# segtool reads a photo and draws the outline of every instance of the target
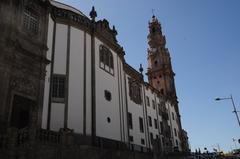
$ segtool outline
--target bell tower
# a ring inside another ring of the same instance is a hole
[[[165,45],[166,45],[166,40],[164,35],[162,34],[161,27],[160,23],[159,23],[157,18],[153,15],[153,16],[150,23],[149,21],[149,25],[148,44],[149,45],[148,52],[148,69],[147,73],[149,82],[153,87],[160,91],[161,94],[169,99],[170,99],[175,102],[177,102],[177,100],[174,82],[174,73],[172,70],[170,54],[168,50]]]
[[[174,78],[175,75],[172,69],[170,53],[166,47],[166,40],[164,35],[162,34],[161,25],[156,17],[153,15],[151,20],[149,23],[149,33],[147,37],[148,41],[148,45],[149,45],[147,58],[148,60],[148,68],[147,72],[148,78],[149,83],[162,94],[162,96],[169,100],[174,107],[177,115],[176,120],[178,124],[180,134],[179,139],[182,140],[182,129],[178,104],[176,93]],[[181,142],[182,145],[185,142]]]

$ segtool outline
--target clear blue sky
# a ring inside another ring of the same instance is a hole
[[[163,31],[166,37],[168,47],[171,53],[173,68],[176,75],[175,79],[183,128],[187,130],[192,151],[200,147],[202,151],[205,146],[211,151],[219,145],[222,150],[228,151],[235,147],[232,138],[240,138],[240,128],[237,124],[236,118],[232,112],[233,108],[230,100],[220,101],[214,101],[214,97],[227,97],[232,94],[238,110],[240,110],[240,9],[240,0],[58,0],[71,5],[88,15],[93,5],[95,6],[98,15],[97,20],[105,18],[109,21],[110,25],[115,25],[118,32],[117,38],[119,42],[124,48],[126,54],[125,58],[127,62],[135,68],[138,69],[140,63],[142,63],[146,73],[147,63],[147,46],[148,22],[151,18],[153,8],[155,14],[161,23]],[[236,143],[239,148],[240,144]]]

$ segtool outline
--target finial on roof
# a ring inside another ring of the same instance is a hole
[[[139,70],[142,75],[143,73],[143,68],[141,63],[140,66]]]
[[[114,25],[113,24],[113,29],[112,30],[114,35],[116,36],[117,35],[117,31]]]
[[[152,15],[153,19],[155,17],[154,10],[153,8],[152,11],[153,17]]]
[[[93,6],[91,11],[90,14],[89,14],[93,21],[95,21],[95,19],[97,16],[97,12],[95,10],[94,6]]]

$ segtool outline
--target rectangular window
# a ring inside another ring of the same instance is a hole
[[[64,102],[65,96],[65,79],[66,79],[64,75],[53,75],[52,82],[52,95],[53,101],[60,102]]]
[[[177,132],[176,128],[174,128],[174,132],[175,136],[177,136]]]
[[[128,112],[128,121],[129,129],[132,129],[133,128],[132,119],[132,114]]]
[[[113,61],[114,59],[112,53],[106,46],[102,45],[100,45],[99,48],[99,54],[100,64],[100,68],[101,68],[112,75],[114,75],[114,61]]]
[[[148,118],[149,126],[152,127],[152,120],[150,116],[148,116]]]
[[[132,142],[133,142],[133,136],[130,135],[129,137],[129,141]]]
[[[154,119],[154,125],[156,129],[158,128],[157,123],[157,119]]]
[[[171,136],[172,132],[171,134],[171,128],[168,124],[167,129],[167,137],[171,137],[172,135]]]
[[[147,95],[146,98],[147,106],[151,106],[150,105],[149,97]]]
[[[163,122],[160,122],[160,130],[162,134],[163,132]]]
[[[144,133],[142,132],[144,132],[143,122],[143,118],[139,117],[139,122],[140,132]]]
[[[153,101],[152,99],[152,105],[154,110],[156,108],[155,103],[154,99]]]
[[[129,78],[129,92],[130,100],[131,100],[135,103],[140,105],[142,103],[141,92],[141,86],[138,82],[131,78]]]
[[[175,117],[173,111],[172,114],[172,120],[175,120]]]
[[[144,145],[145,145],[145,140],[143,139],[141,139],[141,144]]]
[[[161,107],[159,103],[157,106],[158,108],[158,113],[160,117],[161,115]]]
[[[38,32],[39,22],[39,18],[37,14],[35,12],[28,8],[26,8],[24,9],[23,20],[23,25],[25,29],[31,32],[36,34]]]
[[[153,143],[153,135],[154,134],[150,133],[150,139],[152,145]]]

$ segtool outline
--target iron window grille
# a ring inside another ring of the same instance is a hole
[[[52,97],[53,101],[58,102],[64,102],[65,96],[65,89],[66,79],[64,75],[53,75],[52,82]]]
[[[37,34],[39,29],[39,18],[38,14],[31,9],[26,7],[24,10],[23,19],[23,25],[25,29],[26,30],[34,34]]]

